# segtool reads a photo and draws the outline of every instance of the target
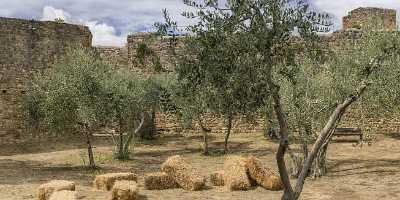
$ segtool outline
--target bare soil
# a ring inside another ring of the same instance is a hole
[[[250,200],[267,199],[280,199],[281,192],[268,191],[260,187],[255,187],[248,191],[228,192],[222,187],[213,187],[208,181],[206,190],[194,192],[177,189],[158,191],[145,190],[143,186],[143,174],[160,170],[160,164],[169,156],[178,154],[183,156],[204,175],[208,177],[210,172],[222,169],[225,155],[222,154],[223,144],[223,135],[213,135],[211,139],[211,156],[201,156],[201,138],[197,136],[168,135],[168,136],[159,137],[154,141],[142,142],[135,145],[133,159],[126,161],[117,161],[112,159],[112,146],[109,138],[96,138],[95,143],[95,157],[100,169],[94,171],[83,167],[86,162],[86,151],[84,143],[76,139],[48,139],[44,141],[28,141],[21,143],[0,145],[0,200],[22,200],[37,199],[36,192],[39,185],[54,179],[63,179],[76,181],[80,199],[88,200],[110,200],[110,192],[97,191],[92,188],[92,182],[96,174],[111,172],[124,172],[133,171],[139,174],[140,199],[154,199],[195,200],[199,199],[232,200],[246,199]],[[380,135],[371,146],[354,147],[352,143],[331,143],[328,152],[328,176],[319,179],[307,181],[301,198],[309,200],[336,200],[349,199],[356,200],[360,199],[371,200],[377,199],[384,200],[394,200],[400,199],[400,145],[399,137]],[[231,154],[236,154],[245,156],[252,154],[262,159],[266,165],[276,169],[275,155],[277,147],[276,143],[254,134],[237,134],[232,136],[230,143]]]

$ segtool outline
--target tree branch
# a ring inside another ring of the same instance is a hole
[[[272,88],[272,95],[274,103],[274,109],[279,123],[280,129],[280,141],[276,157],[278,167],[280,176],[284,186],[284,191],[285,189],[284,195],[288,195],[287,199],[293,199],[294,195],[289,176],[287,170],[284,158],[285,153],[289,146],[288,133],[288,128],[283,111],[279,94],[279,90],[278,86],[272,83],[272,80],[270,84]]]
[[[126,149],[129,145],[131,141],[132,140],[134,135],[136,135],[138,131],[142,128],[144,122],[144,118],[145,118],[143,114],[141,116],[141,120],[138,127],[132,132],[131,132],[126,141],[125,142],[124,147],[125,151]]]
[[[347,108],[361,96],[367,87],[367,83],[363,82],[360,87],[340,104],[336,108],[331,115],[328,121],[324,127],[320,132],[319,136],[316,141],[308,157],[307,158],[298,178],[295,189],[295,199],[298,199],[304,186],[304,182],[308,174],[308,172],[313,163],[316,156],[327,139],[329,139],[329,136],[335,126],[337,122],[345,112]]]

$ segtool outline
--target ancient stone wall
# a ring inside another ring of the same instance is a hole
[[[354,109],[350,109],[344,116],[341,122],[340,127],[358,127],[362,129],[366,133],[390,134],[393,133],[400,133],[400,116],[398,116],[394,113],[387,112],[382,114],[382,113],[377,116],[371,115],[371,113],[366,113],[369,111],[358,111]]]
[[[108,61],[112,64],[117,66],[124,67],[128,66],[128,50],[126,46],[124,47],[117,47],[101,46],[98,46],[94,47],[95,51],[104,59]]]
[[[193,120],[190,124],[184,124],[178,116],[172,114],[158,113],[156,115],[156,128],[157,132],[162,133],[168,133],[191,132],[198,132],[202,130],[197,120]],[[254,121],[249,121],[243,118],[239,117],[234,117],[232,129],[232,133],[261,133],[265,131],[266,125],[265,121],[263,117],[257,117]],[[226,120],[220,116],[215,115],[211,113],[202,116],[202,122],[206,128],[211,130],[212,133],[225,133],[227,129]]]
[[[7,135],[17,135],[21,132],[22,122],[20,114],[21,100],[34,73],[51,66],[57,58],[61,57],[69,46],[82,45],[86,47],[91,47],[91,35],[88,27],[52,22],[42,22],[16,19],[0,18],[0,123],[0,137]],[[164,71],[173,71],[174,62],[171,58],[171,38],[165,37],[152,37],[147,33],[135,33],[128,36],[126,47],[94,47],[101,57],[120,67],[126,67],[144,73],[155,73],[144,66],[139,66],[137,60],[138,47],[143,43],[156,54]],[[344,30],[339,31],[322,37],[323,44],[328,48],[340,50],[342,45],[357,37],[360,31],[353,28],[361,28],[368,22],[376,25],[382,29],[393,30],[396,26],[396,14],[394,10],[370,8],[361,8],[353,11],[343,19]],[[394,116],[361,118],[357,112],[350,112],[343,118],[341,126],[358,126],[367,130],[377,130],[385,133],[400,131],[400,119]],[[189,129],[182,129],[181,121],[177,116],[158,113],[155,121],[157,130],[162,133],[200,130],[198,123],[194,120]],[[248,123],[243,119],[236,120],[233,128],[233,132],[251,133],[264,131],[265,125],[264,118],[260,117],[255,125]],[[215,133],[225,132],[225,121],[220,117],[210,115],[204,116],[208,127]],[[183,38],[179,37],[176,44],[178,48],[182,44]]]
[[[148,57],[143,64],[138,61],[140,59],[138,55],[139,48],[144,47],[148,48],[151,52],[146,53],[154,53],[157,58],[158,56],[160,66],[162,69],[162,71],[174,71],[174,61],[172,57],[174,50],[180,51],[180,47],[183,43],[184,37],[176,37],[175,43],[170,36],[156,37],[154,35],[147,33],[134,33],[129,35],[128,36],[127,40],[128,56],[129,64],[134,67],[147,68],[151,71],[147,65],[154,65],[154,59],[150,59],[152,55],[143,55]],[[170,48],[174,45],[178,48]]]
[[[354,29],[360,29],[371,28],[377,30],[388,30],[392,31],[397,29],[396,22],[396,10],[391,9],[373,8],[359,8],[350,12],[349,15],[343,18],[343,30]]]
[[[0,139],[7,136],[18,137],[22,131],[21,106],[21,101],[34,74],[50,66],[59,58],[63,55],[68,48],[78,46],[87,47],[91,47],[92,35],[87,27],[53,22],[44,22],[5,18],[0,18]]]
[[[384,117],[360,117],[359,112],[351,111],[343,119],[340,126],[345,127],[359,127],[366,131],[383,133],[400,132],[400,118],[388,115]],[[346,51],[345,45],[352,42],[360,37],[361,31],[357,29],[349,29],[347,30],[340,30],[327,35],[321,36],[321,42],[326,48],[335,51]],[[191,125],[191,129],[183,129],[180,119],[175,115],[157,114],[156,125],[157,130],[162,133],[167,132],[177,132],[195,130],[200,131],[200,127],[195,120]],[[238,119],[235,123],[232,131],[238,133],[246,133],[263,132],[265,129],[266,123],[264,118],[260,117],[255,124],[248,123],[243,119]],[[129,37],[127,45],[129,58],[131,63],[134,58],[135,60],[136,45],[140,42],[146,41],[147,34],[143,33],[138,34],[134,34]],[[203,119],[208,122],[208,127],[215,133],[221,133],[227,130],[224,119],[216,116],[208,115]],[[158,41],[152,41],[150,47],[154,49],[158,54],[162,58],[166,56],[170,56],[167,50],[169,47],[168,38],[165,38]],[[164,58],[162,63],[168,65],[169,60]]]

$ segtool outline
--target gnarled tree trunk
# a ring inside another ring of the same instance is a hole
[[[203,123],[201,119],[199,117],[199,123],[201,130],[203,134],[203,154],[205,155],[209,155],[208,142],[208,133],[212,131],[211,130],[206,128]]]
[[[225,136],[224,145],[224,152],[225,154],[228,153],[229,150],[228,145],[228,141],[231,133],[233,118],[232,114],[230,114],[228,115],[227,124],[227,131]]]
[[[96,166],[93,153],[93,149],[91,140],[92,134],[90,130],[89,130],[87,125],[85,123],[84,126],[84,133],[86,140],[88,155],[89,163],[89,167],[93,169],[97,167]]]

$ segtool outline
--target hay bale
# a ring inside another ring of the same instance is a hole
[[[161,166],[161,170],[169,175],[174,178],[175,182],[181,187],[186,190],[195,191],[203,189],[205,185],[205,180],[204,176],[200,175],[194,168],[183,160],[182,157],[177,155],[178,156],[173,156],[168,158]]]
[[[116,180],[126,180],[137,181],[137,175],[133,173],[107,173],[109,174],[97,175],[93,183],[94,187],[99,190],[103,190],[107,191],[111,190]]]
[[[145,175],[144,180],[144,184],[146,189],[149,190],[159,190],[175,188],[179,187],[177,183],[175,181],[173,177],[164,172],[158,172],[154,173],[150,173]]]
[[[242,157],[238,156],[230,156],[228,157],[227,157],[224,163],[224,182],[226,189],[230,191],[241,190],[247,190],[250,188],[251,184],[247,174],[247,169],[245,165],[246,163],[246,159]]]
[[[50,200],[76,200],[78,199],[77,194],[77,192],[76,191],[72,191],[62,190],[63,191],[58,191],[53,193],[50,197]]]
[[[49,199],[53,192],[65,190],[75,191],[75,183],[71,181],[59,180],[53,180],[49,182],[41,185],[40,185],[38,189],[38,199],[41,200],[49,200]]]
[[[211,183],[215,186],[224,186],[224,171],[222,170],[218,171],[213,172],[210,176],[210,179]]]
[[[134,181],[120,180],[122,181],[116,181],[112,189],[112,200],[134,200],[137,198],[138,194],[138,187],[136,182]]]
[[[250,156],[246,161],[246,166],[248,170],[249,173],[249,177],[257,182],[258,184],[266,189],[275,191],[283,189],[283,185],[281,180],[279,174],[273,170],[267,167],[263,166],[262,161],[253,156]]]

